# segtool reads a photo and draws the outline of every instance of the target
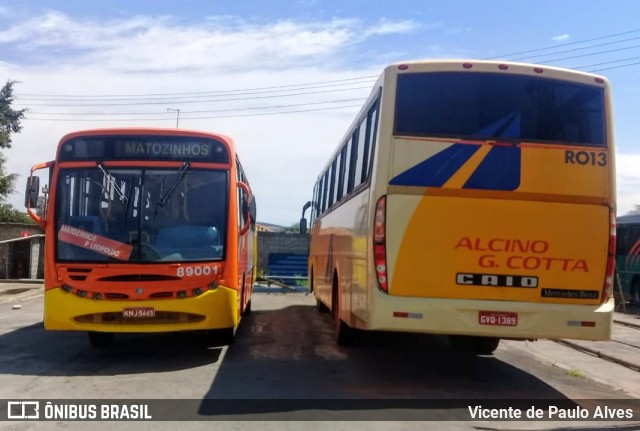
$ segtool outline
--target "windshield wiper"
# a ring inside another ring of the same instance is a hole
[[[154,210],[153,221],[153,229],[155,230],[157,216],[159,207],[164,207],[177,187],[181,183],[191,165],[187,162],[184,162],[178,171],[177,170],[176,176],[172,184],[168,187],[167,191],[163,193],[164,185],[164,179],[162,180],[160,188],[159,197]]]
[[[175,190],[182,181],[191,165],[187,162],[184,162],[183,164],[177,172],[176,176],[173,183],[168,187],[167,191],[163,195],[162,192],[158,202],[158,206],[164,207],[168,201]]]
[[[108,181],[112,186],[117,193],[119,197],[122,201],[127,201],[127,198],[121,188],[117,185],[115,180],[111,174],[106,170],[102,164],[102,162],[96,162],[97,166],[103,174],[108,180]]]

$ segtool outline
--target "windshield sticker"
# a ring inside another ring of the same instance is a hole
[[[58,239],[67,243],[81,247],[95,252],[101,254],[121,260],[128,260],[131,254],[133,247],[130,245],[113,240],[90,232],[67,225],[62,225],[58,234]]]

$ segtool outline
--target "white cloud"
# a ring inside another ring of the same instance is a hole
[[[561,34],[563,35],[559,35],[552,37],[552,40],[558,42],[564,42],[570,39],[570,35],[568,34]]]
[[[381,35],[394,34],[409,33],[417,28],[416,22],[408,20],[393,22],[386,20],[381,20],[378,24],[371,27],[364,33],[366,37],[373,35]]]
[[[72,95],[109,94],[114,95],[222,91],[268,87],[375,75],[381,71],[382,64],[355,66],[347,54],[369,37],[411,32],[412,22],[386,20],[370,26],[358,19],[331,19],[327,21],[309,21],[281,20],[260,24],[232,17],[206,17],[198,24],[186,25],[168,17],[139,16],[126,19],[103,21],[73,18],[59,12],[50,13],[16,22],[0,31],[0,49],[11,54],[0,54],[0,75],[21,81],[15,88],[15,94],[68,94]],[[175,115],[166,111],[168,107],[182,109],[180,127],[224,133],[234,138],[259,204],[259,220],[289,225],[299,218],[301,207],[310,197],[317,174],[336,146],[356,113],[356,108],[267,116],[189,120],[182,113],[191,110],[208,110],[282,105],[367,97],[369,89],[346,89],[331,93],[318,88],[318,94],[287,97],[283,92],[277,98],[178,105],[177,99],[156,105],[140,105],[81,107],[35,106],[44,102],[17,98],[17,102],[28,104],[31,110],[21,133],[15,136],[13,148],[7,151],[8,171],[20,174],[19,192],[10,200],[17,208],[22,206],[22,190],[31,165],[54,158],[56,145],[61,136],[70,131],[96,127],[140,126],[171,127],[175,126]],[[87,118],[99,118],[87,112],[158,112],[165,121],[78,121]],[[85,114],[76,117],[36,114],[40,112],[74,112]],[[77,118],[76,121],[35,121],[36,118]],[[308,108],[332,106],[319,104]]]

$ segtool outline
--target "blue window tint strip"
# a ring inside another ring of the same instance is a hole
[[[400,174],[393,178],[388,184],[393,185],[416,186],[429,187],[441,187],[463,166],[480,147],[476,145],[462,144],[458,143],[451,146]]]
[[[519,138],[521,134],[521,117],[520,113],[512,113],[489,126],[481,130],[477,131],[473,134],[473,137],[478,138],[483,138],[487,139],[491,138],[495,139],[502,138]]]
[[[495,190],[512,191],[519,187],[521,179],[521,149],[518,147],[493,147],[462,188],[469,189],[478,189]]]

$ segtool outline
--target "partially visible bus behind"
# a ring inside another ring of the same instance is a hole
[[[384,69],[366,102],[316,180],[311,208],[310,283],[320,310],[333,310],[338,344],[352,343],[357,329],[449,334],[453,343],[483,353],[493,352],[501,339],[572,339],[605,340],[610,337],[614,303],[611,295],[615,252],[615,192],[611,106],[608,81],[597,75],[536,65],[482,61],[425,61],[390,65]]]
[[[617,237],[616,268],[622,290],[622,300],[628,300],[634,305],[640,305],[640,213],[632,213],[617,218],[616,222],[617,230]]]
[[[114,333],[201,331],[207,343],[231,344],[241,314],[250,312],[255,256],[255,202],[231,138],[218,134],[172,129],[127,128],[86,130],[65,135],[59,142],[55,160],[33,166],[27,186],[26,205],[31,216],[45,231],[45,269],[44,324],[46,329],[87,331],[92,345],[102,347],[111,344]],[[33,175],[40,169],[49,169],[45,212],[35,210],[40,186],[39,176]]]

